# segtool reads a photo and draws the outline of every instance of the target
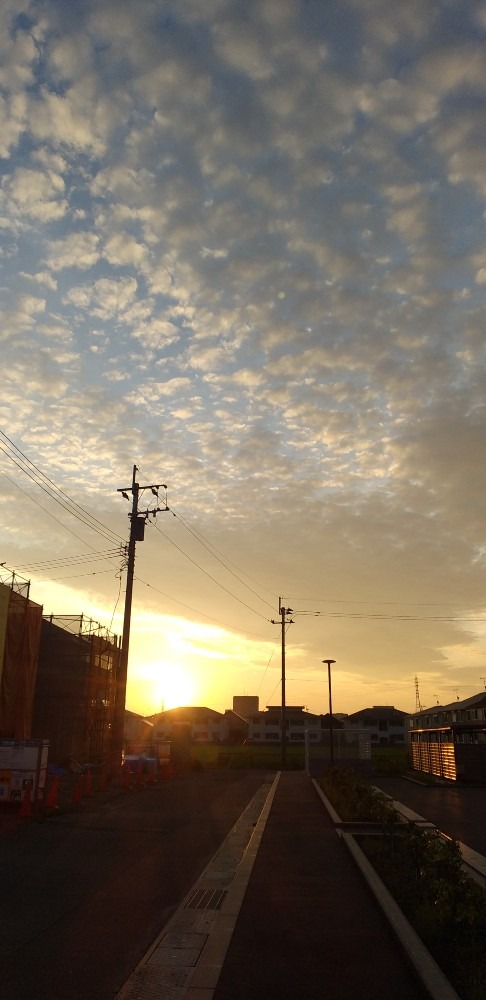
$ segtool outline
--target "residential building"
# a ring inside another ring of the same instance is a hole
[[[206,707],[198,707],[186,706],[172,709],[148,717],[153,724],[153,734],[155,742],[173,740],[175,731],[180,735],[182,727],[187,727],[190,739],[195,742],[209,742],[232,743],[243,742],[246,738],[248,730],[248,725],[246,721],[230,709],[222,713]]]
[[[132,754],[142,752],[152,745],[154,740],[153,733],[153,723],[144,717],[125,708],[124,729],[125,749],[126,753]]]
[[[405,746],[406,740],[406,729],[407,713],[388,705],[379,705],[369,708],[365,708],[349,715],[344,721],[345,731],[352,733],[365,732],[371,738],[371,745],[398,746]]]
[[[452,781],[459,780],[486,784],[486,690],[464,700],[420,710],[408,718],[408,732],[413,770],[427,772]]]
[[[322,742],[323,732],[330,729],[330,716],[316,715],[305,710],[305,706],[288,706],[285,710],[287,740],[291,743],[298,742],[304,742],[306,730],[310,741],[315,742]],[[252,716],[249,721],[248,740],[255,743],[264,743],[281,742],[281,706],[267,706],[266,711],[261,711]],[[342,723],[333,715],[333,729],[342,729]]]

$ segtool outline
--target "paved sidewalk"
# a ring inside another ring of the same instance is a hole
[[[309,778],[303,772],[283,772],[280,777],[241,908],[214,994],[214,1000],[389,1000],[421,1000],[425,995],[345,845],[338,836]]]

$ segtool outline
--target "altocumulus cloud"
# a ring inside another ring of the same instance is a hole
[[[160,544],[165,546],[164,574],[171,575],[171,596],[202,614],[274,638],[268,619],[281,593],[296,607],[325,611],[325,619],[297,618],[289,637],[296,665],[290,699],[322,708],[318,667],[324,653],[341,663],[340,708],[358,707],[368,700],[413,704],[412,674],[421,672],[445,701],[458,683],[465,695],[477,690],[483,638],[476,625],[439,619],[480,616],[484,605],[485,371],[484,321],[485,19],[479,3],[288,0],[141,0],[133,5],[101,0],[80,4],[5,2],[0,17],[0,197],[2,317],[2,426],[53,479],[126,533],[116,494],[136,461],[149,479],[169,481],[172,499],[257,585],[258,597],[232,578],[242,604],[206,580],[154,529],[140,559],[154,588],[160,583]],[[54,545],[32,521],[20,535],[10,500],[28,504],[6,480],[3,539],[10,564],[25,563],[29,546],[40,560]],[[231,685],[256,685],[266,654],[259,643],[247,682],[239,661]],[[393,611],[429,620],[403,622],[333,616]],[[118,583],[99,580],[95,597],[108,609]],[[51,524],[60,551],[69,552],[74,539]],[[166,599],[148,590],[142,599],[162,614]]]

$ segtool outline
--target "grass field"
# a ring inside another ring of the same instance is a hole
[[[214,744],[192,743],[191,748],[191,760],[204,767],[256,768],[260,767],[278,770],[281,766],[281,749],[279,744],[266,745],[246,744],[241,746]],[[374,769],[377,773],[386,774],[401,773],[409,769],[408,755],[404,748],[386,747],[372,748],[372,757]],[[289,744],[286,749],[286,763],[288,769],[304,769],[304,745]],[[312,746],[312,758],[329,758],[330,752],[328,747]],[[342,759],[335,763],[342,764]]]

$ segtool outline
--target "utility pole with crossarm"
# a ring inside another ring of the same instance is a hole
[[[286,677],[285,654],[285,633],[286,625],[294,624],[292,620],[287,620],[286,616],[292,614],[292,609],[283,607],[281,598],[279,598],[279,613],[281,617],[281,767],[283,771],[286,766],[286,748],[287,744],[286,721]],[[271,619],[272,624],[278,624],[275,620]]]
[[[130,501],[129,492],[132,496],[132,508],[130,514],[130,531],[127,552],[127,575],[122,643],[119,653],[116,675],[115,696],[112,737],[112,757],[114,767],[121,765],[123,751],[126,691],[133,588],[136,542],[144,540],[145,523],[149,517],[155,518],[158,512],[169,510],[166,495],[164,505],[139,511],[139,498],[145,491],[150,490],[158,503],[160,489],[167,490],[166,484],[154,484],[141,486],[136,480],[137,466],[134,466],[131,487],[116,490],[126,499]]]

